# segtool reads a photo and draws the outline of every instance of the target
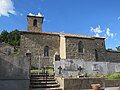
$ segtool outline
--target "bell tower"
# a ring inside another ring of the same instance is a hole
[[[42,32],[42,25],[44,17],[42,16],[33,16],[27,15],[27,23],[28,21],[27,30],[29,32]]]

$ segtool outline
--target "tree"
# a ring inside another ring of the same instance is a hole
[[[20,33],[16,28],[15,30],[9,33],[9,37],[8,42],[10,45],[14,46],[14,47],[16,51],[16,46],[19,46],[20,44]]]
[[[2,42],[1,35],[0,33],[0,44]]]
[[[17,48],[15,47],[20,45],[20,32],[16,29],[14,30],[9,33],[8,34],[7,30],[3,30],[0,35],[0,41],[6,43],[10,44],[10,45],[14,46],[16,52]]]
[[[1,32],[0,39],[2,42],[8,43],[8,37],[9,33],[5,30],[4,30]]]
[[[115,48],[118,49],[116,50],[120,51],[120,46],[119,46]]]

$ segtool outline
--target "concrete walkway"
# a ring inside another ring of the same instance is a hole
[[[105,90],[117,90],[119,88],[117,87],[106,87]]]
[[[119,88],[117,87],[107,87],[103,90],[117,90]],[[94,90],[92,89],[82,89],[85,90]],[[101,90],[102,90],[102,89],[101,88]]]

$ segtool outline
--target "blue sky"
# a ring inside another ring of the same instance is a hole
[[[91,36],[105,37],[106,39],[106,47],[115,49],[115,47],[120,45],[120,0],[0,0],[0,33],[2,30],[6,30],[11,31],[15,29],[21,30],[22,31],[24,30],[25,31],[27,27],[27,21],[26,16],[30,13],[37,15],[39,13],[41,13],[45,18],[43,25],[43,32],[59,32],[75,34],[79,34]]]

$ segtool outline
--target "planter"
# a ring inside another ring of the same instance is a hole
[[[91,85],[93,90],[100,90],[100,84],[93,84]]]

